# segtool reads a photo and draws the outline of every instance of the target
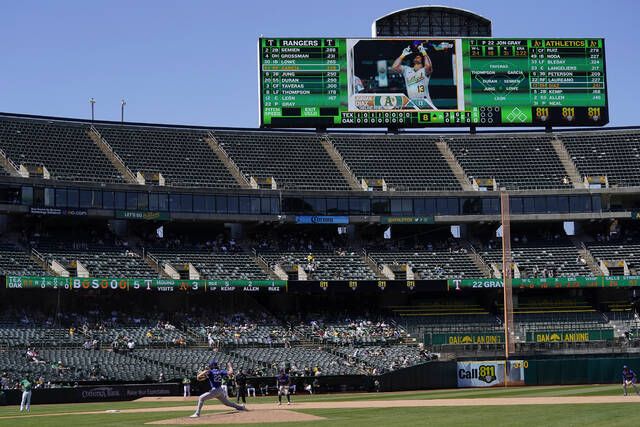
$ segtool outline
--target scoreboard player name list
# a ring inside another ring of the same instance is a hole
[[[335,108],[339,106],[341,92],[339,74],[341,69],[341,65],[338,59],[338,47],[335,39],[263,39],[261,44],[262,66],[261,73],[264,114],[277,116],[282,115],[289,109],[295,109],[297,114],[304,116],[319,116],[321,108]]]
[[[469,44],[470,64],[472,84],[471,92],[474,105],[531,105],[535,107],[554,107],[605,106],[604,49],[601,40],[594,39],[576,40],[543,40],[536,39],[524,40],[470,39]]]

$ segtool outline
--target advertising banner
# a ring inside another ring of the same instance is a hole
[[[349,224],[349,216],[295,216],[296,224]]]
[[[526,278],[512,278],[512,288],[527,289],[566,288],[627,287],[640,286],[640,276],[591,276],[585,277],[580,276],[576,277]],[[478,289],[493,288],[503,288],[502,278],[455,278],[453,279],[448,279],[447,284],[449,290],[460,290],[464,288],[474,288]]]
[[[614,337],[613,329],[595,329],[593,330],[575,330],[569,331],[565,330],[529,331],[526,334],[526,338],[527,342],[545,343],[562,342],[580,342],[603,341],[611,341]]]
[[[526,367],[528,367],[528,362],[520,360],[510,361],[505,367],[505,361],[479,361],[457,362],[457,384],[459,388],[472,387],[484,387],[505,386],[505,377],[510,385],[525,385],[524,374]]]
[[[262,291],[275,292],[285,291],[287,282],[283,280],[195,280],[160,278],[162,279],[136,278],[88,278],[41,276],[6,276],[6,289],[52,289],[75,290],[103,289],[116,290],[151,290],[168,292],[179,291],[233,291],[258,292]]]
[[[459,333],[429,333],[425,334],[425,343],[429,345],[446,345],[481,344],[499,344],[504,343],[504,333],[496,333],[492,332],[482,333],[475,332],[471,333],[466,333],[463,332]]]

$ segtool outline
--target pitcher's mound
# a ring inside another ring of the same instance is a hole
[[[229,412],[202,415],[198,418],[183,417],[163,420],[146,423],[147,424],[178,425],[242,424],[251,423],[288,422],[313,421],[323,420],[326,418],[288,410],[255,410],[257,411]]]

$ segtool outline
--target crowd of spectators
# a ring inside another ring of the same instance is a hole
[[[141,235],[141,239],[144,245],[147,249],[158,248],[156,249],[179,250],[192,250],[223,254],[228,253],[237,253],[243,251],[242,244],[236,239],[223,232],[217,233],[212,233],[203,235],[201,231],[197,233],[172,232],[168,229],[160,234],[155,229]]]
[[[421,342],[416,352],[412,347],[401,348],[395,347],[390,348],[378,346],[354,348],[349,355],[352,359],[368,363],[370,375],[379,375],[391,371],[412,366],[418,364],[438,359],[438,354],[430,352]]]
[[[283,325],[280,321],[263,311],[259,312],[250,310],[246,312],[226,313],[212,313],[199,319],[197,328],[200,335],[206,338],[208,346],[213,349],[238,342],[243,339],[257,341],[261,344],[291,346],[291,343],[300,340],[294,329],[287,325]]]
[[[378,342],[399,342],[405,333],[401,328],[387,321],[374,321],[366,319],[356,319],[347,318],[340,320],[311,320],[309,324],[311,336],[319,339],[323,342],[341,345],[364,344]]]
[[[300,252],[337,251],[337,252],[344,251],[350,244],[346,234],[336,234],[335,231],[331,234],[314,234],[303,232],[286,232],[276,233],[273,229],[262,233],[256,233],[248,243],[258,251]]]

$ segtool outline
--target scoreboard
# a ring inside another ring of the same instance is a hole
[[[608,123],[608,114],[604,39],[435,38],[386,38],[364,39],[328,38],[260,38],[259,43],[260,127],[309,127],[313,128],[366,127],[412,128],[462,126],[466,127],[515,126],[601,126]]]

